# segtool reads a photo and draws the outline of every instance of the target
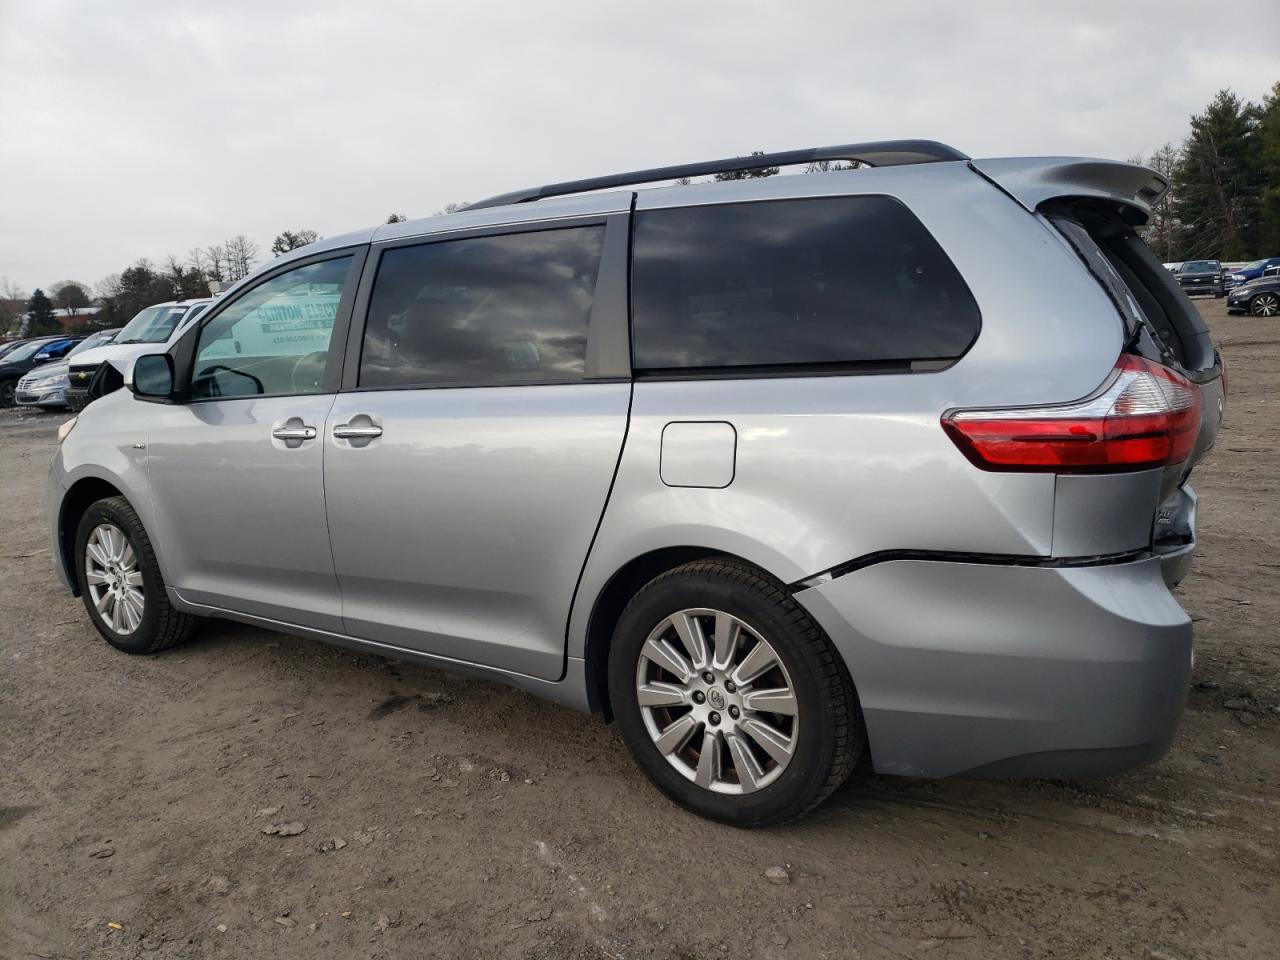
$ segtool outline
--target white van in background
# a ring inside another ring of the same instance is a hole
[[[173,343],[212,302],[213,297],[160,303],[146,308],[133,317],[110,344],[85,351],[75,357],[69,368],[69,379],[65,394],[66,403],[74,411],[80,411],[91,401],[90,388],[103,364],[109,364],[110,368],[96,394],[111,392],[120,386],[129,362],[138,355],[155,349],[161,344]]]

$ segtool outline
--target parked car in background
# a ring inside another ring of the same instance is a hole
[[[68,384],[69,364],[74,357],[94,348],[109,343],[118,332],[119,328],[97,332],[88,336],[67,353],[63,359],[36,367],[19,380],[15,393],[15,401],[20,405],[38,406],[44,409],[67,408],[66,391]]]
[[[1170,263],[1163,263],[1162,266],[1171,273],[1176,273],[1178,269],[1182,266],[1182,262],[1174,262]]]
[[[1280,266],[1280,257],[1268,257],[1247,263],[1235,270],[1226,272],[1225,281],[1228,289],[1261,277],[1268,268]]]
[[[1231,289],[1227,296],[1227,313],[1232,314],[1248,314],[1259,317],[1270,318],[1280,316],[1280,265],[1272,268],[1270,274],[1246,282]]]
[[[36,367],[62,358],[80,341],[80,337],[52,336],[29,340],[0,358],[0,408],[13,405],[18,382],[26,374]]]
[[[1175,272],[1175,276],[1182,288],[1188,295],[1211,294],[1216,297],[1222,297],[1225,293],[1223,273],[1220,262],[1215,260],[1195,260],[1184,262]]]
[[[0,359],[24,344],[30,342],[30,338],[21,338],[3,342],[0,346]]]
[[[224,617],[500,680],[614,720],[638,764],[665,794],[699,814],[745,827],[784,822],[810,811],[860,763],[889,774],[1086,777],[1155,760],[1173,740],[1192,674],[1192,623],[1168,589],[1187,572],[1195,546],[1196,497],[1186,479],[1215,438],[1224,404],[1223,367],[1202,317],[1135,231],[1168,184],[1140,165],[1062,158],[973,160],[942,143],[903,141],[753,156],[544,186],[483,201],[455,214],[325,239],[274,260],[226,294],[173,343],[134,358],[126,384],[62,426],[48,480],[54,563],[103,639],[126,653],[150,654],[184,640],[199,616]],[[644,182],[826,160],[856,161],[870,168],[633,190]]]
[[[94,396],[113,391],[121,385],[124,371],[134,356],[176,339],[212,301],[211,297],[162,303],[146,308],[133,317],[109,344],[85,352],[74,359],[69,366],[68,383],[65,394],[67,405],[74,411],[82,410]]]

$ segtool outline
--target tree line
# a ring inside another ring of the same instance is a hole
[[[162,302],[206,297],[211,294],[211,284],[230,285],[251,273],[261,260],[259,244],[242,233],[220,243],[194,248],[184,257],[169,255],[159,264],[142,257],[120,272],[108,275],[93,285],[73,280],[58,281],[45,290],[39,287],[28,294],[6,278],[0,279],[0,336],[17,332],[30,336],[55,334],[62,330],[58,314],[74,316],[95,307],[99,308],[84,326],[91,330],[121,327],[143,308]],[[283,230],[273,241],[269,251],[275,257],[321,239],[315,229]],[[387,223],[404,221],[403,214],[391,214]]]
[[[1152,219],[1144,230],[1146,241],[1165,263],[1198,259],[1245,260],[1280,255],[1280,82],[1276,83],[1260,103],[1247,102],[1228,89],[1220,90],[1203,111],[1192,116],[1188,134],[1178,146],[1169,141],[1149,155],[1131,158],[1156,170],[1170,182],[1170,190],[1154,208]]]

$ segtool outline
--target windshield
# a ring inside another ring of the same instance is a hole
[[[110,333],[98,333],[87,338],[77,345],[67,354],[67,358],[73,357],[87,350],[104,344],[111,341],[114,334]]]
[[[1216,261],[1192,261],[1184,264],[1181,272],[1188,273],[1196,273],[1213,272],[1219,270],[1219,263]]]
[[[1266,259],[1261,259],[1246,264],[1238,269],[1241,271],[1252,270],[1260,270],[1264,268],[1268,262]]]
[[[12,362],[16,363],[26,360],[46,347],[50,346],[57,341],[39,341],[32,343],[28,343],[16,348],[4,357],[5,362]]]
[[[188,308],[184,306],[149,307],[140,312],[122,329],[114,342],[118,344],[141,343],[161,343],[167,340],[185,314]]]

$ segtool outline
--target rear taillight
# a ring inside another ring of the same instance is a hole
[[[979,468],[994,471],[1035,471],[1069,473],[1095,473],[1143,470],[1184,462],[1192,453],[1199,433],[1201,400],[1198,388],[1177,372],[1142,357],[1123,354],[1105,388],[1093,398],[1057,406],[956,411],[943,417],[942,426],[961,450]]]

